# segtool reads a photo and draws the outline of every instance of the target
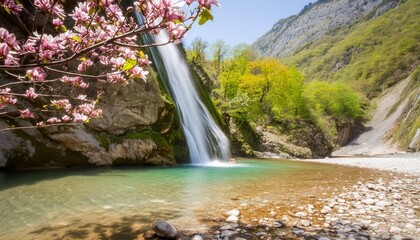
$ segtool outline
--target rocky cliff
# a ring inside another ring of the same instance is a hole
[[[4,131],[0,133],[0,167],[62,167],[86,165],[167,165],[176,164],[172,147],[169,143],[175,131],[173,127],[175,116],[175,109],[172,103],[168,101],[163,97],[156,80],[156,76],[152,76],[147,82],[142,81],[135,81],[127,86],[121,86],[113,85],[108,87],[99,102],[99,107],[103,109],[103,118],[93,120],[88,124],[75,127],[48,127],[40,129],[31,129],[15,131]],[[18,126],[27,126],[31,123],[23,121],[12,122],[7,119],[0,119],[0,129],[5,128],[11,124]]]
[[[252,44],[252,47],[258,51],[262,56],[281,57],[288,56],[296,50],[306,45],[319,39],[327,33],[344,26],[353,24],[362,19],[376,17],[397,5],[400,0],[320,0],[313,4],[307,5],[299,14],[281,20],[274,25],[272,29]]]

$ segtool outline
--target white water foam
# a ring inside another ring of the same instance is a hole
[[[179,109],[181,122],[189,150],[190,159],[193,164],[206,165],[211,163],[216,165],[216,159],[226,162],[230,159],[230,147],[229,140],[215,122],[201,100],[195,87],[194,82],[189,71],[189,68],[176,45],[171,43],[163,46],[157,47],[160,53],[165,66],[171,87],[173,97],[176,104]],[[164,30],[159,35],[155,37],[155,42],[160,43],[166,43],[168,40],[168,35]]]

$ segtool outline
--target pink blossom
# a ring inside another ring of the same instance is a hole
[[[75,112],[75,113],[72,114],[74,119],[72,120],[76,123],[82,123],[87,121],[88,120],[88,116],[86,116],[86,115]]]
[[[45,126],[45,122],[41,121],[42,122],[39,122],[35,125],[39,128],[41,128]]]
[[[2,58],[6,59],[4,61],[6,65],[11,65],[18,64],[18,59],[13,55],[16,55],[18,50],[19,52],[21,48],[18,43],[14,34],[13,33],[9,33],[6,29],[2,28],[0,28],[0,59]]]
[[[57,123],[61,123],[62,121],[56,117],[51,117],[53,118],[49,118],[46,122],[52,124]]]
[[[201,6],[206,8],[209,9],[210,9],[212,4],[213,5],[220,7],[220,5],[217,0],[198,0],[198,1],[200,5]]]
[[[41,82],[45,80],[46,76],[46,73],[41,69],[43,68],[35,67],[37,68],[27,70],[26,75],[29,79],[31,81],[37,81]]]
[[[69,101],[70,100],[64,99],[60,99],[62,100],[53,100],[51,101],[52,105],[53,106],[60,110],[62,109],[67,112],[69,112],[70,111],[72,106]]]
[[[11,90],[10,88],[3,88],[5,89],[0,89],[0,109],[2,109],[8,105],[12,105],[17,103],[17,99],[14,98],[10,95],[8,94],[12,91]]]
[[[144,69],[138,66],[136,66],[131,69],[130,70],[131,76],[134,77],[144,79],[142,80],[146,81],[146,77],[149,73],[148,71],[144,71]]]
[[[9,55],[10,51],[10,47],[4,42],[2,43],[0,43],[0,56],[5,57],[7,57]]]
[[[58,17],[64,20],[65,14],[64,10],[62,6],[58,1],[50,0],[35,0],[34,3],[35,6],[40,10],[46,12],[51,12]]]
[[[3,2],[2,6],[5,8],[7,8],[11,10],[12,11],[17,13],[22,11],[23,8],[21,4],[16,4],[15,0],[3,0]]]
[[[89,67],[93,65],[93,62],[89,59],[85,60],[84,60],[78,65],[77,70],[80,72],[86,71],[88,68]]]
[[[77,76],[71,77],[66,75],[61,78],[61,81],[65,83],[85,89],[89,87],[89,84],[84,82],[82,78],[83,77]]]
[[[56,27],[60,27],[64,24],[63,23],[62,19],[58,18],[54,18],[56,19],[53,19],[53,23]]]
[[[34,118],[34,117],[33,113],[28,109],[24,109],[26,110],[19,110],[20,112],[20,118]]]
[[[184,24],[177,24],[169,21],[167,29],[169,34],[170,34],[170,39],[176,43],[179,43],[181,39],[185,33],[187,29],[182,25]]]
[[[25,97],[29,98],[30,99],[34,99],[38,97],[38,94],[36,94],[34,88],[30,87],[30,88],[26,90]]]
[[[121,67],[125,64],[126,60],[125,59],[121,57],[116,57],[118,58],[112,58],[110,59],[110,63],[113,64],[115,68],[117,68]]]
[[[115,73],[111,73],[107,75],[107,81],[110,83],[121,83],[125,85],[126,83],[127,85],[127,80],[120,74],[122,73],[116,72]]]
[[[62,118],[62,121],[65,122],[69,122],[71,119],[68,115],[64,115]]]
[[[82,100],[86,100],[87,96],[85,95],[79,95],[77,98],[77,99]]]
[[[68,14],[76,21],[76,24],[82,24],[90,20],[89,12],[90,8],[86,0],[82,2],[79,2],[77,6],[74,10],[72,14]]]

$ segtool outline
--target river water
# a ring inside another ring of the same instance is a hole
[[[349,186],[361,180],[376,177],[380,174],[371,170],[313,163],[278,160],[241,160],[229,167],[210,167],[182,166],[163,168],[128,167],[122,168],[70,169],[12,171],[0,172],[0,239],[133,239],[150,228],[151,223],[158,219],[170,220],[179,228],[194,231],[206,229],[214,218],[221,217],[221,213],[237,207],[244,213],[257,214],[256,210],[265,212],[275,205],[278,211],[288,212],[290,206],[309,203],[315,199],[322,198],[341,191],[344,186]]]

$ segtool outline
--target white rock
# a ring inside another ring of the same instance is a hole
[[[384,207],[392,205],[390,202],[384,200],[377,202],[375,205],[375,206]]]
[[[393,225],[390,229],[390,232],[393,233],[401,233],[402,230],[400,230],[402,229],[394,226]]]
[[[240,215],[240,211],[236,209],[232,209],[234,210],[231,210],[225,213],[225,216],[239,216]]]
[[[305,212],[297,212],[295,215],[295,216],[300,218],[308,216],[307,215],[307,213]]]
[[[228,217],[225,221],[229,223],[237,223],[239,220],[237,216],[232,215]]]
[[[323,209],[321,211],[322,214],[326,214],[331,212],[332,209],[330,207],[327,206],[323,207]]]
[[[307,220],[302,220],[301,222],[304,227],[308,227],[311,226],[312,222],[311,224],[311,221]]]
[[[367,199],[363,199],[361,202],[366,205],[374,205],[376,201],[373,199],[369,198]]]
[[[412,231],[416,230],[416,226],[410,223],[407,223],[404,227],[404,229],[411,231]]]
[[[197,234],[198,235],[194,235],[191,239],[192,240],[203,240],[203,237],[202,236]]]

